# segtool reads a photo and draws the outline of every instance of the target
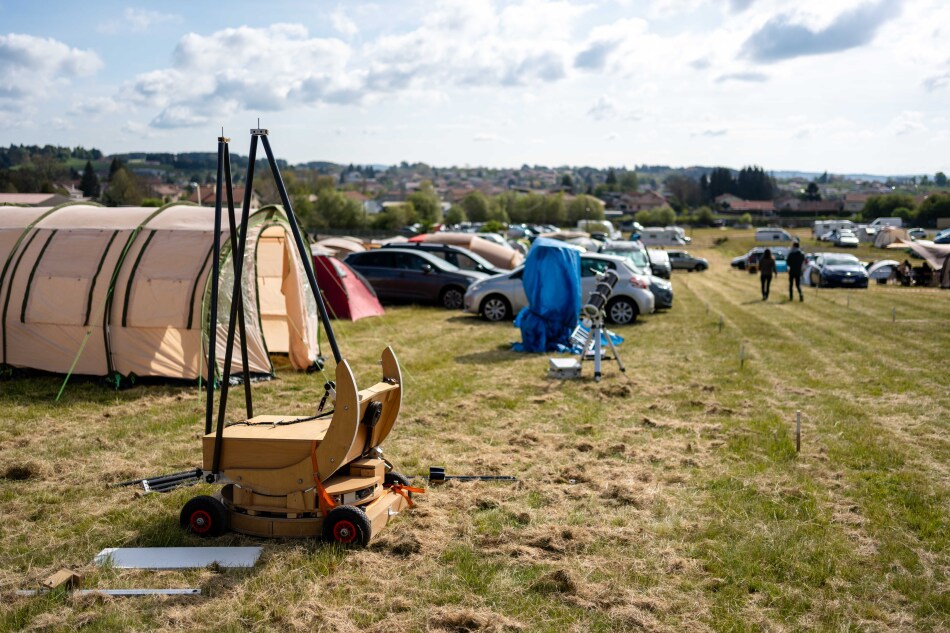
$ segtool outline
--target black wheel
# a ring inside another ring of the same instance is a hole
[[[706,270],[706,266],[702,264],[697,264],[693,269],[697,272],[701,272],[705,270]]]
[[[639,311],[637,304],[628,298],[622,297],[616,297],[610,301],[607,307],[607,315],[610,321],[618,325],[624,325],[633,323],[636,321]]]
[[[228,524],[228,512],[222,502],[211,496],[204,495],[193,498],[186,503],[180,514],[180,524],[182,528],[190,531],[199,537],[212,537],[219,536],[227,530]]]
[[[450,310],[455,310],[463,308],[464,296],[464,290],[456,286],[448,286],[440,293],[440,302],[443,307]]]
[[[410,484],[409,479],[405,476],[394,471],[384,474],[384,486],[388,487],[395,483],[404,486],[409,486]],[[412,493],[407,491],[406,492],[411,500],[412,497]]]
[[[372,533],[370,521],[363,510],[353,506],[343,505],[332,508],[324,519],[322,531],[324,539],[329,542],[337,543],[347,547],[364,547],[369,543]]]
[[[492,322],[498,322],[512,319],[512,309],[510,303],[505,297],[495,294],[484,299],[480,307],[480,312],[485,319]]]

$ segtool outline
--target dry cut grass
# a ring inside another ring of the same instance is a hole
[[[728,269],[728,258],[752,246],[741,234],[714,248],[719,232],[697,233],[695,252],[711,258],[710,272],[674,275],[675,308],[621,329],[626,375],[608,364],[603,381],[556,381],[546,378],[547,356],[515,354],[508,344],[521,338],[517,329],[431,308],[395,307],[382,318],[338,325],[340,343],[363,384],[374,380],[381,347],[392,343],[406,373],[406,397],[402,414],[385,449],[407,475],[422,475],[434,464],[456,474],[513,474],[516,484],[452,483],[428,489],[416,508],[395,520],[366,551],[344,551],[311,541],[264,541],[232,534],[216,540],[219,545],[264,544],[264,559],[250,571],[135,572],[91,567],[90,558],[103,547],[206,544],[178,530],[178,511],[201,487],[141,497],[107,482],[183,469],[198,464],[204,400],[193,385],[150,385],[112,394],[87,381],[71,383],[61,403],[53,403],[60,379],[39,377],[0,384],[0,629],[9,630],[599,631],[816,630],[942,631],[950,627],[948,495],[950,397],[942,369],[950,343],[950,293],[883,287],[860,291],[808,291],[805,303],[784,301],[781,277],[769,302],[758,301],[757,278]],[[60,593],[40,598],[13,598],[14,589],[30,586],[64,565],[82,570],[90,587],[202,587],[201,598],[78,599]],[[322,392],[323,378],[280,370],[278,380],[253,386],[258,412],[312,412]],[[794,452],[795,411],[803,414],[802,452]],[[231,416],[240,417],[241,397],[234,397]]]

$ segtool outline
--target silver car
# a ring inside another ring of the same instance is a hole
[[[629,266],[625,258],[602,254],[584,253],[580,255],[581,273],[581,298],[583,302],[594,291],[597,281],[596,273],[612,269],[617,271],[620,278],[606,307],[606,315],[611,322],[621,325],[633,323],[640,314],[652,314],[655,309],[654,295],[649,291],[649,279],[639,274]],[[510,321],[528,302],[522,283],[523,266],[511,272],[478,281],[469,286],[464,298],[464,311],[477,314],[490,321]]]

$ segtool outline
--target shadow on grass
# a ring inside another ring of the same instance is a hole
[[[501,363],[514,362],[523,357],[524,354],[512,351],[512,343],[498,344],[494,349],[457,356],[454,359],[456,363],[463,364],[478,364]]]

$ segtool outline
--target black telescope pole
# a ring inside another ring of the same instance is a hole
[[[247,231],[242,231],[234,246],[233,255],[236,261],[235,272],[231,303],[227,341],[223,371],[221,395],[219,405],[212,468],[213,475],[217,475],[220,467],[221,448],[223,441],[224,419],[225,418],[235,331],[234,324],[237,317],[238,302],[243,302],[243,291],[241,281],[243,270],[243,255],[247,235]],[[247,179],[241,226],[246,227],[248,222],[250,202],[250,193],[253,182],[253,167],[255,159],[257,146],[257,137],[252,135]]]
[[[223,159],[226,141],[223,137],[218,137],[217,180],[216,186],[212,265],[212,273],[210,316],[208,343],[208,368],[205,428],[206,435],[211,433],[214,407],[214,386],[216,366],[216,341],[218,298],[218,290],[221,229],[223,166]],[[200,207],[201,201],[199,196],[198,203]]]
[[[310,288],[316,300],[320,314],[335,361],[338,365],[343,360],[338,348],[326,307],[316,281],[312,261],[312,254],[303,241],[300,230],[295,219],[295,215],[271,149],[269,143],[266,129],[251,130],[252,138],[261,138],[283,205],[287,213],[288,222],[291,228],[296,245],[307,275]]]
[[[238,304],[238,315],[239,335],[241,350],[244,387],[245,393],[246,415],[247,419],[253,418],[253,407],[247,348],[246,326],[243,302],[243,290],[241,300]],[[224,157],[225,174],[227,185],[228,218],[230,233],[232,237],[232,245],[240,242],[242,246],[241,250],[242,259],[246,245],[246,238],[238,239],[238,230],[236,226],[230,164],[229,151],[226,151]],[[239,274],[237,258],[233,256],[234,262],[235,276]],[[245,236],[248,228],[243,224],[240,228],[241,236]]]

